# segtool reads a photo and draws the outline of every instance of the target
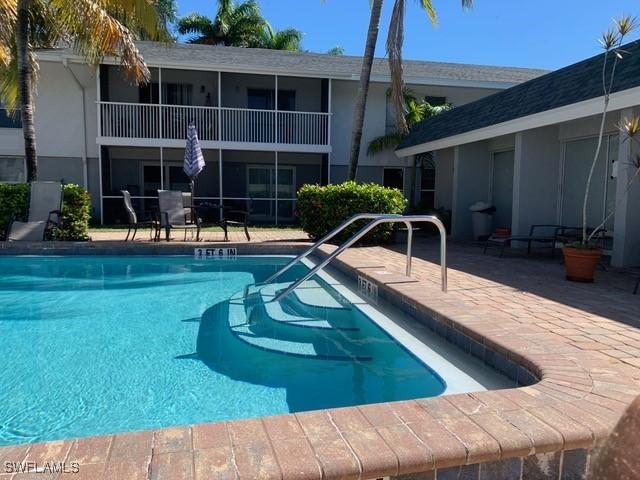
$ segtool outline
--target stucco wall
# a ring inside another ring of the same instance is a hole
[[[475,142],[454,148],[454,169],[452,213],[452,236],[457,239],[468,239],[472,237],[472,228],[470,206],[478,201],[488,202],[489,192],[489,184],[491,172],[491,156],[489,152],[487,142]]]
[[[454,149],[450,148],[436,152],[435,157],[435,207],[448,210],[452,209],[453,192],[454,158]]]
[[[558,138],[558,130],[556,126],[525,131],[516,135],[516,140],[514,164],[514,194],[512,224],[512,234],[528,234],[531,224],[551,224],[556,223],[558,207],[558,180],[562,150],[562,146]]]
[[[35,100],[35,123],[38,154],[43,157],[82,158],[84,151],[82,101],[81,90],[75,82],[70,72],[62,63],[52,62],[40,62],[39,78]],[[85,101],[88,157],[97,157],[96,132],[97,125],[96,116],[96,88],[94,71],[90,67],[69,64],[85,88],[86,96]],[[24,155],[22,129],[0,129],[0,155]]]
[[[365,115],[364,128],[362,143],[359,159],[359,165],[364,166],[378,165],[387,166],[409,166],[408,159],[404,158],[398,158],[392,150],[372,156],[367,155],[366,150],[370,141],[386,133],[387,95],[389,84],[385,83],[371,83]],[[332,108],[333,112],[332,123],[332,141],[333,151],[331,161],[333,165],[345,165],[349,163],[350,147],[353,112],[359,82],[353,81],[333,81],[333,87]],[[465,104],[496,92],[496,90],[472,88],[414,85],[406,85],[416,97],[432,96],[445,97],[447,102],[455,106]]]

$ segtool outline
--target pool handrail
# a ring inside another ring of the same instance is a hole
[[[411,276],[412,264],[412,241],[413,233],[412,224],[418,222],[425,222],[434,224],[438,228],[440,236],[441,286],[443,292],[447,292],[446,234],[446,230],[441,220],[432,215],[395,215],[385,214],[379,215],[366,214],[359,214],[352,217],[328,234],[316,244],[284,267],[267,281],[276,278],[283,272],[307,256],[321,244],[320,242],[325,241],[335,235],[347,225],[359,219],[368,218],[369,215],[374,216],[368,223],[335,250],[326,258],[308,272],[285,289],[279,292],[271,301],[279,301],[331,262],[336,257],[363,237],[376,226],[386,223],[404,223],[408,230],[406,256],[406,276]],[[364,217],[355,218],[361,215]]]
[[[272,275],[266,280],[258,284],[261,285],[268,284],[272,282],[282,274],[311,254],[322,245],[327,242],[350,225],[359,220],[371,220],[379,217],[381,214],[362,213],[354,215],[332,230],[315,243],[308,249],[289,262],[283,267]],[[401,215],[396,215],[396,217],[401,217]]]

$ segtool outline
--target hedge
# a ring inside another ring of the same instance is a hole
[[[313,239],[319,239],[352,215],[360,213],[401,214],[405,211],[407,201],[399,189],[387,188],[374,183],[359,184],[351,180],[343,183],[324,186],[313,184],[304,185],[298,192],[297,205],[301,228]],[[366,243],[389,242],[396,226],[392,224],[378,226],[363,239]],[[364,223],[356,223],[345,230],[338,240],[342,241],[354,234]]]
[[[63,189],[63,207],[62,211],[63,221],[61,228],[54,228],[50,233],[52,239],[76,241],[88,240],[88,230],[90,215],[90,196],[85,189],[75,184],[64,184]],[[17,220],[25,221],[28,217],[29,199],[30,188],[28,184],[0,184],[0,239],[4,240],[6,236],[6,229],[13,213]]]

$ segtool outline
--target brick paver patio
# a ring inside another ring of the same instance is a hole
[[[380,294],[422,321],[434,319],[437,328],[468,350],[517,379],[531,372],[541,381],[516,388],[237,421],[179,427],[99,437],[0,448],[0,462],[63,461],[80,463],[78,475],[3,475],[0,470],[0,480],[29,478],[180,479],[272,478],[299,479],[375,478],[424,472],[419,479],[438,478],[582,478],[596,447],[611,431],[624,409],[640,391],[640,296],[631,295],[634,279],[618,272],[598,272],[596,284],[588,285],[565,282],[561,264],[547,259],[483,256],[477,248],[452,245],[449,254],[449,293],[440,292],[436,243],[420,242],[415,246],[414,278],[404,278],[404,255],[391,248],[369,247],[348,250],[335,263],[340,269],[367,277],[379,285]]]
[[[256,243],[291,241],[309,241],[308,237],[304,232],[294,229],[282,229],[250,228],[251,242]],[[127,233],[127,229],[121,230],[112,230],[96,229],[89,232],[90,237],[95,241],[124,241]],[[219,228],[207,228],[201,234],[202,242],[224,242],[224,237],[223,231]],[[229,241],[235,243],[243,243],[247,242],[245,235],[242,229],[232,227],[229,231]],[[139,230],[135,238],[134,243],[145,243],[150,242],[149,229],[144,230]],[[179,230],[171,233],[172,242],[182,242],[184,238],[183,233]],[[189,233],[186,239],[191,242],[192,238]],[[163,231],[161,243],[165,243]]]

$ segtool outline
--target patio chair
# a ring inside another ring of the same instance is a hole
[[[580,240],[582,233],[582,227],[548,224],[537,224],[530,227],[529,235],[516,235],[501,237],[493,235],[488,238],[485,242],[483,253],[486,254],[488,247],[496,247],[500,248],[500,257],[503,256],[505,246],[509,245],[513,242],[527,242],[527,255],[531,254],[532,244],[536,243],[540,243],[545,245],[551,249],[551,257],[554,258],[556,249],[558,244],[565,245],[574,241]],[[607,238],[605,229],[599,228],[594,237],[600,242],[605,242]],[[593,233],[594,229],[590,227],[586,230],[590,236]]]
[[[125,242],[129,240],[129,235],[133,229],[133,233],[130,240],[133,241],[136,235],[136,233],[139,227],[150,227],[150,239],[153,239],[157,237],[158,220],[139,221],[135,210],[133,207],[130,192],[127,190],[120,190],[123,197],[123,202],[129,223],[128,226],[128,231],[125,240]]]
[[[201,209],[209,212],[209,220],[211,225],[216,225],[223,229],[224,235],[224,241],[229,241],[228,230],[228,226],[241,226],[244,230],[248,242],[251,238],[248,229],[251,206],[250,201],[247,202],[246,210],[242,210],[232,206],[224,206],[212,203],[205,203],[194,208],[197,210]]]
[[[186,232],[184,238],[186,242],[187,231],[196,232],[196,241],[200,241],[200,233],[201,223],[197,212],[193,206],[185,207],[184,204],[182,192],[178,191],[158,190],[159,206],[159,227],[157,230],[156,239],[159,240],[161,229],[165,228],[166,241],[170,241],[170,231],[173,229],[182,229]],[[191,221],[188,221],[188,215],[191,215]]]
[[[498,236],[492,235],[486,240],[484,245],[483,254],[486,254],[488,248],[493,247],[500,248],[500,257],[502,257],[504,252],[504,248],[514,242],[527,242],[527,254],[531,253],[532,243],[541,243],[551,248],[551,256],[554,257],[558,232],[568,227],[559,225],[535,224],[537,225],[531,225],[528,235],[524,235]]]
[[[223,207],[222,210],[223,214],[222,223],[222,227],[225,233],[225,241],[228,241],[228,226],[239,226],[243,228],[247,241],[251,241],[251,238],[248,229],[249,220],[251,212],[251,200],[248,200],[244,210],[233,207]]]
[[[62,222],[62,202],[63,194],[61,182],[41,181],[33,181],[30,186],[30,199],[28,216],[28,220],[24,222],[16,220],[12,217],[7,228],[7,233],[6,237],[8,241],[41,241],[45,239],[46,233],[50,226],[54,224],[59,226]]]

